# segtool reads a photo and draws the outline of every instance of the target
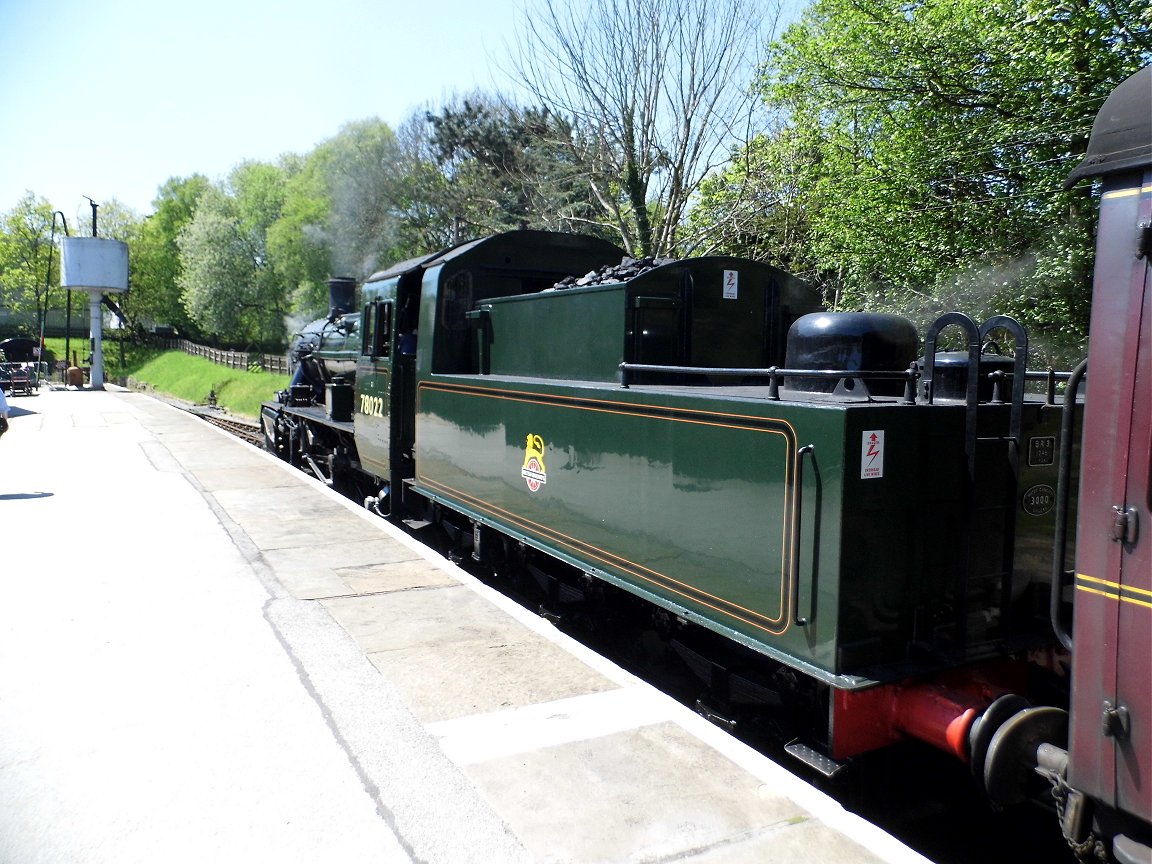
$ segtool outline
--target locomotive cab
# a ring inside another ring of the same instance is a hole
[[[364,283],[361,315],[363,335],[358,351],[354,415],[356,447],[361,464],[379,480],[379,486],[366,501],[369,508],[386,516],[392,508],[391,494],[412,471],[411,449],[413,440],[412,401],[417,336],[419,287],[424,265],[433,256],[423,256],[403,262],[373,275]]]

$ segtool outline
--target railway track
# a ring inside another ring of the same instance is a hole
[[[262,430],[258,422],[234,416],[216,407],[200,405],[179,405],[182,409],[250,444],[264,449],[264,440]]]

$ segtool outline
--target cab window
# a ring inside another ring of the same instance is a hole
[[[390,355],[392,311],[392,303],[376,300],[365,306],[362,314],[364,325],[363,330],[362,355],[372,357],[386,357]]]

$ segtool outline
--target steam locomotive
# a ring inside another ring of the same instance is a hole
[[[443,532],[455,554],[543,589],[547,614],[609,615],[620,605],[648,614],[702,682],[698,711],[724,724],[751,710],[774,710],[789,733],[788,752],[829,775],[848,760],[907,738],[927,742],[967,763],[992,803],[1004,808],[1047,795],[1077,856],[1128,863],[1152,861],[1152,566],[1149,537],[1152,472],[1152,70],[1151,66],[1116,87],[1095,121],[1087,154],[1068,184],[1093,177],[1101,196],[1088,359],[1069,373],[1028,371],[1028,333],[1012,318],[945,314],[923,334],[899,316],[826,311],[808,286],[767,264],[726,256],[635,263],[609,242],[582,236],[524,230],[491,236],[398,264],[357,285],[333,279],[331,314],[303,330],[294,348],[298,368],[289,388],[261,408],[267,448],[391,520]]]

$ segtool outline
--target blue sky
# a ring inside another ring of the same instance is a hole
[[[477,89],[512,89],[500,70],[524,0],[198,0],[194,4],[167,0],[0,0],[0,212],[10,210],[28,189],[47,200],[74,226],[86,224],[91,212],[87,196],[99,203],[115,199],[145,215],[160,185],[170,177],[200,173],[218,181],[245,158],[270,161],[287,152],[303,153],[336,134],[344,123],[376,116],[396,127],[416,109]]]

